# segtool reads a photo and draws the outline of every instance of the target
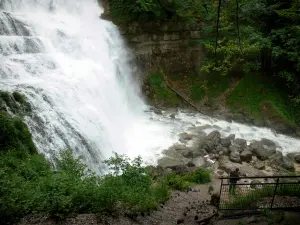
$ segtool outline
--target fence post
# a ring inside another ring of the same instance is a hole
[[[223,184],[223,179],[221,179],[221,183],[220,188],[219,197],[218,210],[220,209],[221,199],[222,190]]]
[[[278,177],[276,181],[274,192],[271,204],[271,208],[270,206],[271,210],[273,207],[273,205],[276,194],[279,181],[280,178]]]

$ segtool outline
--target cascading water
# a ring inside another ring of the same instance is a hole
[[[177,140],[177,134],[196,124],[202,125],[207,124],[212,125],[217,124],[219,129],[224,136],[230,133],[234,133],[248,140],[264,137],[274,140],[280,145],[284,151],[295,151],[300,144],[299,140],[293,139],[286,136],[273,134],[270,129],[262,129],[216,120],[197,114],[191,115],[180,113],[175,120],[165,116],[159,116],[147,111],[147,107],[140,98],[138,86],[131,75],[130,56],[124,45],[116,27],[112,23],[99,19],[100,9],[96,0],[0,0],[0,89],[11,91],[16,90],[26,95],[33,107],[33,116],[27,118],[27,122],[33,134],[34,140],[40,152],[44,153],[49,159],[53,159],[58,151],[68,148],[72,149],[76,155],[81,155],[86,163],[96,172],[100,172],[100,166],[102,159],[110,156],[114,151],[132,156],[140,155],[154,159],[159,153]],[[209,132],[211,127],[203,130]]]
[[[26,118],[38,149],[51,159],[60,150],[68,148],[73,149],[77,155],[82,155],[85,162],[97,172],[100,162],[114,151],[134,155],[159,145],[163,146],[165,142],[164,137],[167,133],[164,128],[151,125],[149,120],[143,115],[145,105],[138,95],[138,85],[133,82],[129,65],[130,56],[123,44],[116,28],[112,23],[99,19],[100,12],[97,0],[0,0],[0,50],[1,60],[0,64],[1,90],[17,90],[24,93],[34,108],[34,117]]]

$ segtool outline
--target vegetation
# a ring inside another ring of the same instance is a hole
[[[111,215],[126,214],[134,214],[137,212],[145,212],[156,209],[158,204],[168,199],[169,193],[169,189],[173,187],[163,175],[156,177],[143,165],[140,157],[131,160],[125,156],[116,154],[105,162],[109,169],[109,173],[100,177],[91,171],[81,162],[80,158],[74,158],[70,150],[62,151],[56,162],[56,170],[53,169],[48,161],[41,155],[37,154],[36,149],[32,141],[31,135],[26,125],[21,118],[14,116],[2,111],[0,116],[0,221],[4,224],[12,223],[24,216],[30,214],[34,214],[49,215],[55,218],[62,218],[72,214],[83,213],[98,213]],[[208,182],[209,173],[201,170],[195,172],[181,175],[174,174],[178,180],[183,179],[190,184]],[[21,104],[25,104],[27,102],[19,95],[14,94],[13,98]],[[2,95],[12,99],[11,95],[7,93]],[[5,107],[5,110],[10,111],[10,108]]]
[[[274,186],[266,186],[259,189],[252,190],[247,193],[248,194],[242,195],[238,195],[230,199],[228,203],[226,203],[226,208],[242,208],[246,209],[257,208],[257,205],[260,201],[260,205],[271,204],[271,198],[273,197],[274,193]],[[300,186],[298,185],[291,185],[279,184],[277,189],[276,192],[276,196],[295,196],[300,197]]]
[[[179,99],[176,94],[171,91],[165,84],[163,75],[154,73],[150,73],[152,74],[149,74],[149,88],[151,91],[150,96],[151,94],[151,99],[159,103],[164,102],[168,103],[168,105],[174,106],[178,106],[180,102]]]
[[[202,8],[199,0],[132,0],[128,1],[120,0],[109,0],[111,17],[112,16],[114,21],[118,23],[124,23],[134,21],[147,21],[164,20],[168,20],[172,19],[191,23],[197,21],[200,14]]]
[[[211,180],[211,176],[210,172],[201,168],[196,169],[198,170],[184,174],[182,174],[170,173],[164,176],[164,183],[171,188],[177,190],[184,190],[188,189],[191,185],[196,184],[202,184],[209,183]]]
[[[263,116],[275,119],[275,118],[282,119],[292,125],[294,125],[296,119],[291,111],[292,110],[289,104],[289,100],[285,93],[276,87],[276,83],[271,81],[264,76],[251,74],[245,76],[233,90],[228,97],[227,102],[230,108],[234,111],[243,111],[250,115],[254,116],[257,119],[261,120]]]

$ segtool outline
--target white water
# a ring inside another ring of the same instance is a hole
[[[34,140],[40,152],[44,153],[49,159],[53,159],[58,151],[69,147],[78,155],[82,155],[84,160],[94,170],[99,172],[102,159],[110,156],[113,151],[126,154],[132,157],[140,155],[147,159],[155,160],[159,153],[177,140],[177,134],[196,124],[197,120],[201,120],[201,124],[217,124],[223,135],[234,133],[248,140],[264,137],[274,140],[279,144],[285,152],[298,150],[299,141],[282,135],[275,136],[270,130],[250,127],[218,121],[199,115],[189,115],[181,113],[177,116],[182,120],[175,120],[162,116],[156,116],[145,112],[147,108],[139,95],[138,83],[134,82],[132,75],[131,57],[124,45],[116,27],[111,23],[99,19],[100,9],[95,0],[0,0],[0,90],[16,90],[25,94],[34,108],[33,116],[27,118],[27,122],[33,134]]]

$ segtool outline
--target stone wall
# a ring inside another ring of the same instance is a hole
[[[121,33],[131,49],[141,70],[142,74],[147,74],[150,72],[155,72],[171,74],[181,74],[193,71],[198,71],[203,54],[203,47],[197,43],[201,37],[201,31],[203,27],[203,23],[195,24],[186,24],[175,21],[158,21],[154,22],[150,22],[138,23],[138,22],[122,25],[117,25],[120,29]],[[111,20],[109,12],[109,7],[108,0],[102,0],[101,4],[104,9],[104,13],[100,16],[104,19]]]
[[[135,56],[138,64],[144,75],[150,72],[157,72],[171,74],[176,74],[187,73],[191,71],[196,71],[200,64],[201,59],[203,56],[203,50],[201,45],[197,43],[201,37],[201,29],[203,28],[203,24],[188,25],[177,23],[173,21],[164,21],[162,22],[134,23],[120,28],[121,32]]]

